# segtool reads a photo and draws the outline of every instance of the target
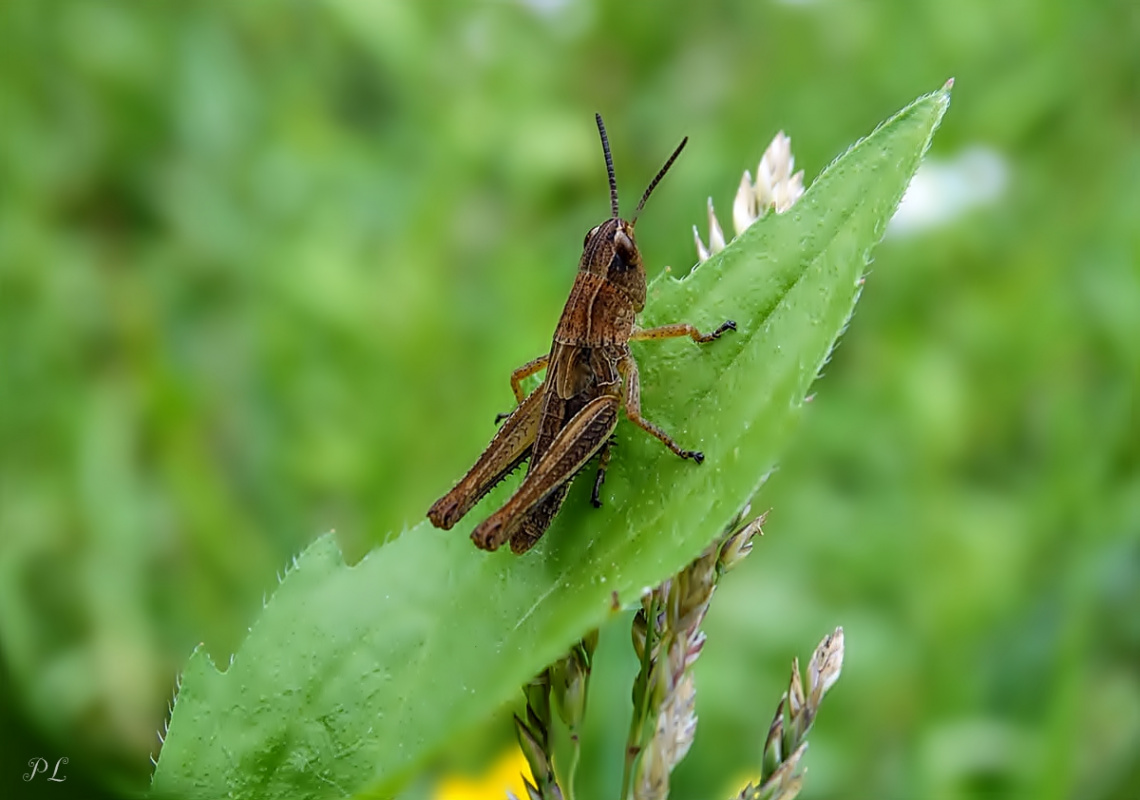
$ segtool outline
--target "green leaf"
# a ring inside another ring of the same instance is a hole
[[[296,561],[224,675],[200,649],[189,661],[153,782],[154,792],[188,797],[291,798],[394,792],[443,744],[517,696],[520,686],[613,612],[614,596],[626,605],[693,559],[759,489],[802,409],[806,394],[851,313],[871,248],[879,239],[949,102],[948,86],[906,107],[831,165],[788,213],[767,217],[681,281],[664,275],[653,282],[643,325],[689,320],[706,329],[732,317],[739,330],[708,346],[680,340],[637,345],[645,412],[684,445],[705,451],[704,466],[678,459],[641,431],[623,421],[600,512],[587,503],[591,480],[580,480],[548,535],[525,557],[477,551],[465,535],[512,487],[501,487],[455,530],[445,533],[422,523],[348,568],[330,535],[317,540]]]

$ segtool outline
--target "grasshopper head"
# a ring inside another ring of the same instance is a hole
[[[586,235],[579,270],[598,275],[617,288],[627,297],[637,313],[643,309],[646,298],[646,272],[634,236],[633,224],[616,217],[607,220],[589,231]]]
[[[645,190],[631,220],[620,219],[616,180],[607,136],[600,113],[595,116],[602,143],[610,186],[611,218],[590,230],[586,235],[579,269],[600,275],[626,295],[637,313],[643,309],[646,298],[646,274],[634,237],[634,225],[649,196],[676,159],[687,142],[685,137]]]

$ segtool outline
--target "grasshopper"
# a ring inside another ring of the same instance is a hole
[[[488,447],[458,484],[431,507],[427,517],[437,528],[450,529],[496,484],[528,458],[528,472],[512,498],[471,532],[472,540],[480,549],[495,550],[507,541],[515,554],[525,553],[542,537],[563,503],[571,482],[595,455],[600,456],[591,501],[597,508],[621,406],[629,420],[655,437],[678,456],[701,464],[703,453],[682,448],[666,432],[641,415],[639,373],[627,342],[687,336],[699,343],[708,343],[737,326],[730,319],[706,335],[690,324],[680,323],[645,329],[635,329],[635,316],[644,309],[647,291],[646,273],[634,237],[634,225],[648,198],[688,142],[686,136],[647,187],[630,221],[620,218],[616,180],[608,140],[601,116],[596,115],[609,181],[612,216],[586,233],[577,275],[553,337],[550,351],[514,370],[509,381],[518,405],[505,419]],[[521,381],[545,368],[545,381],[528,395],[524,394]]]

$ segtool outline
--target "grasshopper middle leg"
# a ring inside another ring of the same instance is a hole
[[[727,331],[736,331],[736,323],[732,320],[727,320],[709,334],[702,334],[696,326],[686,323],[680,323],[665,325],[647,329],[635,329],[629,339],[638,341],[645,340],[652,340],[687,336],[699,343],[706,343],[714,341]]]
[[[612,450],[615,444],[612,436],[602,448],[599,454],[599,461],[595,481],[591,495],[591,504],[596,508],[602,507],[601,491],[605,478],[607,468],[611,458]]]
[[[703,452],[683,449],[662,429],[642,416],[640,404],[640,385],[638,369],[633,357],[628,355],[618,363],[618,369],[624,381],[626,414],[630,421],[657,438],[679,457],[694,460],[698,465],[704,461]]]

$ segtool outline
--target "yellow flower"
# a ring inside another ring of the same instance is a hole
[[[534,780],[525,758],[517,747],[512,747],[504,752],[487,770],[477,776],[449,775],[440,780],[432,795],[433,800],[504,800],[508,792],[519,798],[526,798],[527,794],[523,781],[523,776],[532,781]]]

